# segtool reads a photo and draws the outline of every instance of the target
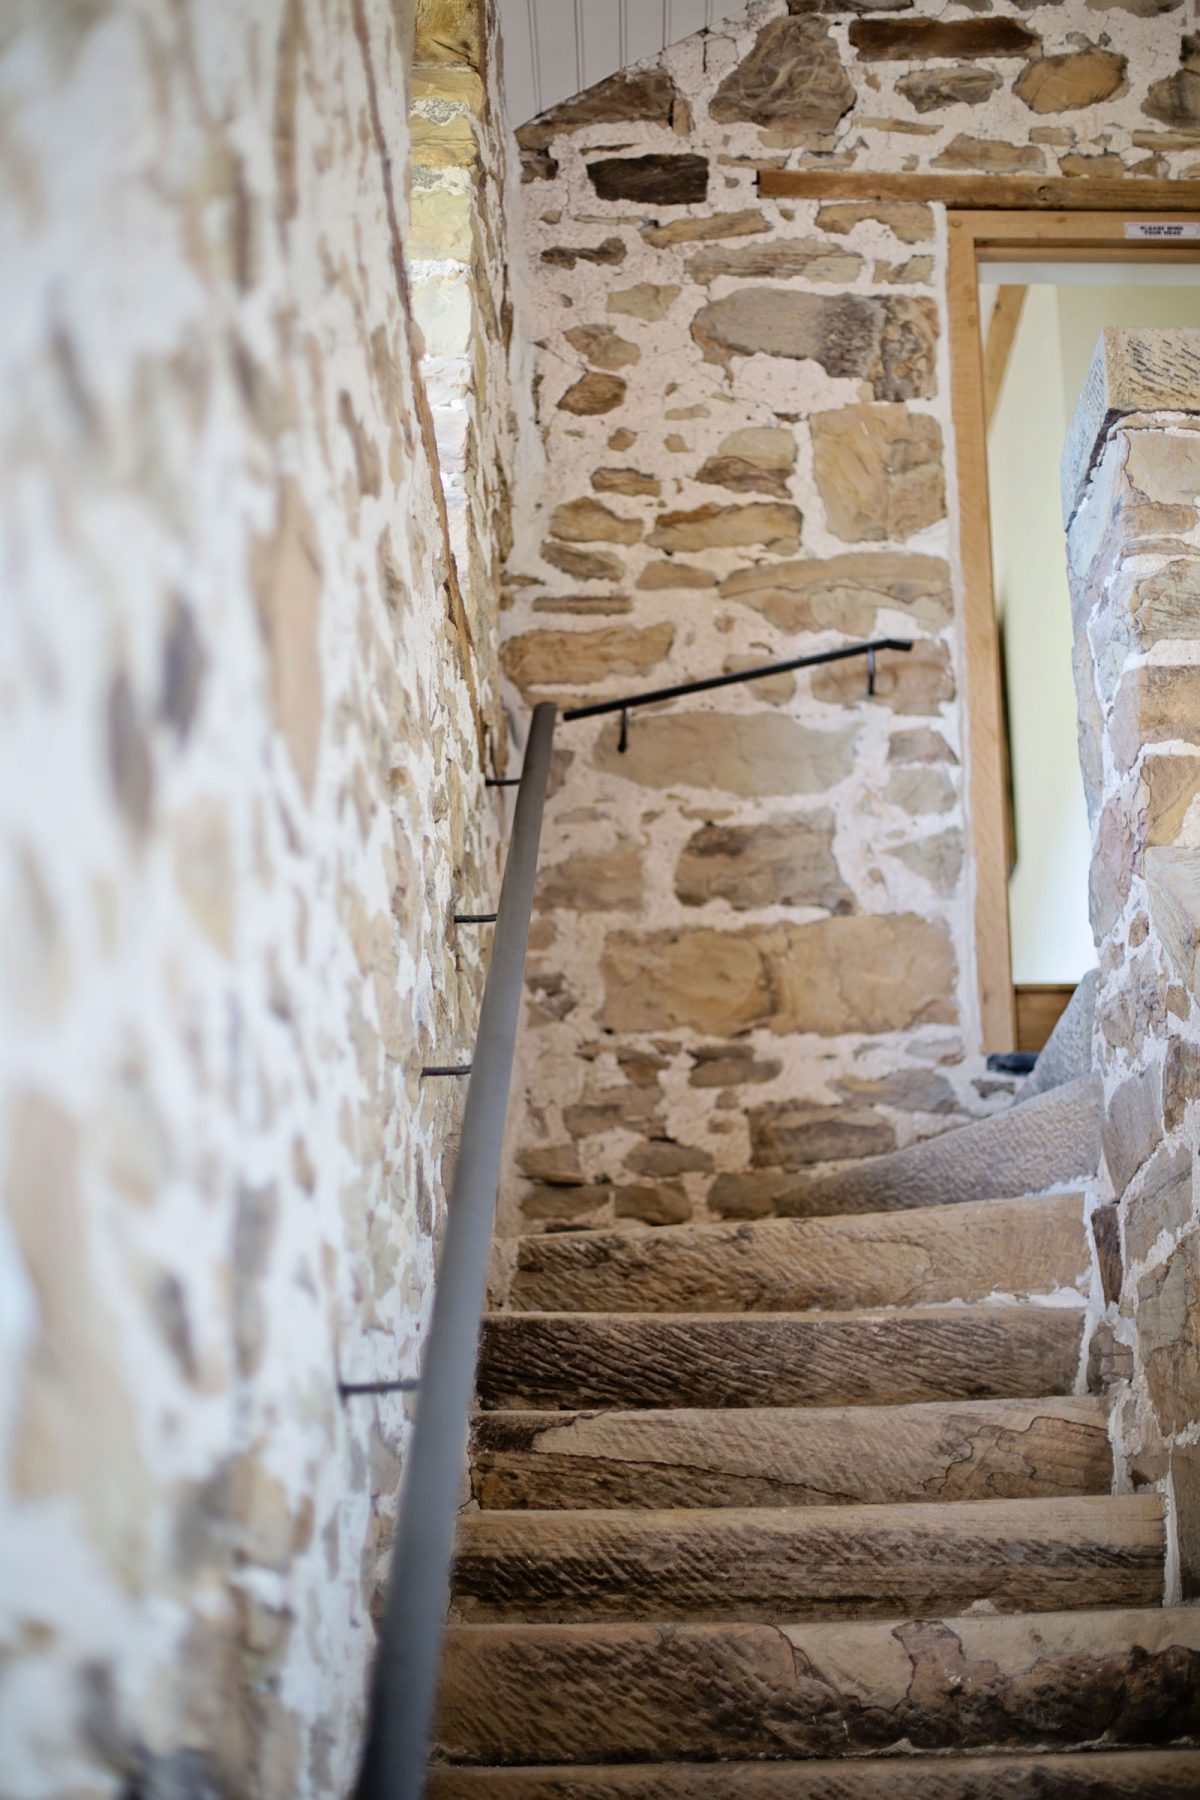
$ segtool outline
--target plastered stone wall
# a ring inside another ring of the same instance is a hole
[[[851,663],[635,715],[623,757],[613,720],[562,726],[558,789],[551,804],[524,1052],[527,1105],[505,1221],[513,1229],[766,1211],[799,1168],[900,1145],[1006,1098],[979,1058],[963,789],[962,647],[944,297],[946,216],[940,204],[760,201],[760,168],[959,172],[1077,176],[1194,174],[1200,126],[1190,13],[1146,4],[880,8],[758,0],[745,11],[523,127],[525,244],[534,274],[538,428],[519,484],[503,656],[515,717],[544,694],[570,702],[673,682],[886,633],[914,637],[911,657],[883,656],[876,698],[866,701],[863,665]]]
[[[1064,466],[1083,764],[1094,835],[1091,915],[1101,954],[1094,1049],[1106,1089],[1101,1205],[1091,1218],[1107,1308],[1092,1341],[1092,1381],[1118,1383],[1115,1419],[1119,1477],[1128,1485],[1161,1487],[1168,1496],[1173,1549],[1167,1580],[1172,1597],[1200,1598],[1200,1216],[1194,1184],[1200,1115],[1200,1007],[1192,942],[1200,919],[1200,888],[1193,877],[1200,840],[1200,610],[1200,331],[1106,332]]]
[[[485,431],[469,419],[503,401],[505,279],[494,53],[478,30],[430,47],[410,96],[412,8],[382,0],[250,0],[238,7],[103,0],[16,10],[3,28],[0,178],[0,767],[0,1790],[7,1796],[328,1796],[346,1791],[355,1767],[378,1589],[408,1432],[405,1398],[339,1398],[339,1383],[410,1377],[418,1364],[462,1085],[419,1080],[422,1064],[461,1061],[473,1038],[484,945],[449,917],[494,892],[503,819],[481,773],[504,749],[484,580],[507,546],[505,404]],[[458,343],[461,432],[453,465],[423,395],[409,288],[409,103],[455,141],[460,214],[487,213],[458,261],[479,289]]]

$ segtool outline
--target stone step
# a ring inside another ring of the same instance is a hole
[[[978,1757],[903,1757],[820,1763],[554,1767],[500,1769],[434,1768],[427,1791],[428,1800],[1177,1800],[1200,1794],[1200,1752],[1189,1750],[1095,1752],[1075,1755]]]
[[[1100,1160],[1103,1099],[1099,1077],[1090,1076],[1066,1083],[1002,1113],[976,1121],[904,1149],[871,1158],[829,1174],[791,1180],[777,1210],[803,1216],[849,1212],[876,1212],[1035,1193],[1095,1175]]]
[[[519,1310],[633,1312],[852,1310],[859,1307],[914,1306],[1007,1295],[1047,1294],[1061,1288],[1086,1290],[1091,1268],[1080,1193],[989,1201],[893,1213],[773,1220],[752,1223],[685,1225],[645,1231],[592,1231],[524,1237],[517,1242],[506,1301]]]
[[[1025,1304],[918,1308],[878,1312],[733,1315],[492,1313],[485,1316],[478,1379],[479,1402],[486,1409],[658,1408],[894,1404],[973,1398],[1025,1398],[1073,1390],[1079,1364],[1082,1318],[1079,1309]]]
[[[831,1757],[893,1751],[1086,1746],[1100,1739],[1109,1744],[1161,1744],[1200,1734],[1200,1608],[966,1616],[946,1619],[795,1624],[454,1625],[447,1633],[437,1732],[438,1752],[449,1761],[498,1764]]]
[[[587,1413],[499,1412],[477,1414],[472,1428],[472,1489],[485,1509],[571,1509],[585,1507],[736,1507],[1042,1497],[1111,1491],[1112,1463],[1105,1402],[1094,1396],[1032,1400],[979,1401],[887,1407],[702,1409]]]
[[[627,1618],[677,1620],[891,1616],[960,1610],[983,1601],[1002,1611],[1155,1605],[1162,1600],[1164,1542],[1161,1498],[1142,1495],[880,1506],[640,1511],[468,1512],[460,1517],[453,1587],[453,1614],[464,1622],[514,1618],[546,1623]]]

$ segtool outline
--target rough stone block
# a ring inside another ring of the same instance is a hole
[[[832,533],[847,542],[903,540],[946,515],[941,431],[936,418],[897,405],[853,406],[814,415],[811,420],[815,476]]]
[[[675,892],[684,905],[696,906],[720,899],[739,911],[778,905],[817,907],[836,914],[853,911],[854,897],[841,875],[833,853],[834,816],[828,811],[815,814],[773,815],[755,825],[708,825],[693,833],[682,850],[675,872]]]
[[[599,199],[603,201],[629,201],[649,205],[685,205],[701,203],[707,198],[709,167],[707,158],[696,154],[651,154],[641,156],[604,158],[587,164],[587,173]]]

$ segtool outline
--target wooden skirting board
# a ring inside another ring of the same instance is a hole
[[[1014,989],[1016,1016],[1017,1050],[1038,1053],[1044,1046],[1075,990],[1075,984],[1017,984]]]
[[[760,169],[759,191],[762,198],[781,199],[912,201],[937,202],[959,210],[1022,210],[1180,212],[1200,212],[1200,182],[1082,177],[1045,179],[917,172],[889,174],[811,169],[792,170]]]

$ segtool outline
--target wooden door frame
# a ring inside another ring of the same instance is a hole
[[[957,489],[957,534],[964,592],[965,727],[967,762],[967,834],[972,847],[974,936],[982,1049],[1010,1051],[1017,1041],[1009,923],[1000,652],[993,588],[983,362],[978,293],[979,263],[990,261],[1089,261],[1200,262],[1200,242],[1129,241],[1126,225],[1163,223],[1163,211],[1036,210],[947,212],[947,298]],[[1200,215],[1182,204],[1171,218],[1200,223]]]

